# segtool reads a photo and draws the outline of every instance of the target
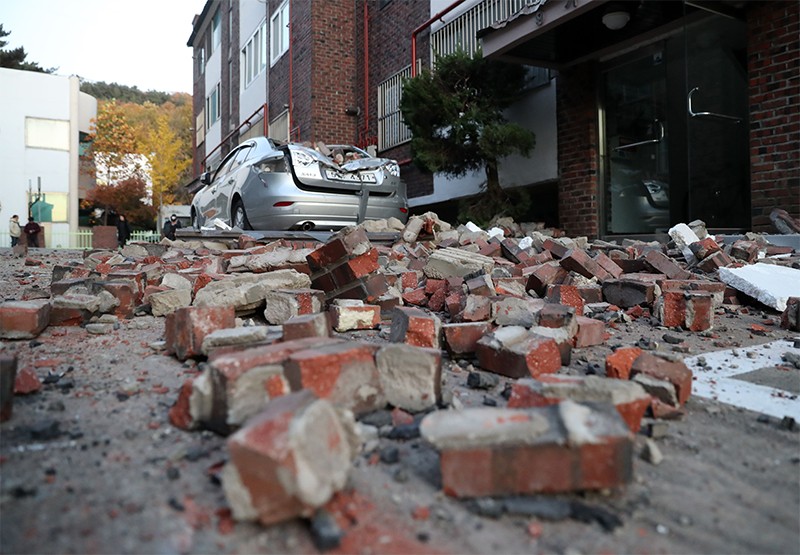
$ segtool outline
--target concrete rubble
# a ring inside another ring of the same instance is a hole
[[[623,488],[634,478],[634,444],[644,419],[680,419],[691,393],[693,372],[681,361],[681,352],[655,353],[641,347],[617,345],[593,375],[565,374],[575,354],[606,342],[617,323],[648,317],[666,332],[710,334],[728,309],[756,300],[782,313],[782,327],[797,332],[800,318],[800,255],[791,249],[771,247],[754,237],[729,244],[706,233],[701,221],[670,228],[670,244],[625,240],[621,244],[563,237],[555,230],[522,231],[519,225],[499,225],[486,232],[473,224],[454,228],[431,213],[411,218],[406,226],[375,224],[346,228],[325,242],[280,240],[264,243],[242,234],[237,241],[176,241],[155,245],[133,242],[119,252],[89,251],[80,265],[54,267],[49,298],[0,302],[0,339],[35,339],[46,327],[107,325],[145,313],[164,318],[164,356],[200,363],[200,372],[186,380],[171,402],[169,421],[185,431],[206,429],[229,437],[221,484],[234,519],[270,525],[297,517],[312,519],[345,488],[355,460],[373,446],[381,428],[368,422],[377,414],[391,410],[400,438],[420,436],[438,452],[443,493],[458,498],[564,493]],[[445,375],[469,363],[476,383],[508,384],[507,406],[465,407],[447,388]],[[0,420],[12,419],[12,393],[36,391],[12,357],[0,354]],[[642,455],[655,466],[664,458],[655,440],[649,437]],[[371,242],[369,230],[396,230],[392,244]]]

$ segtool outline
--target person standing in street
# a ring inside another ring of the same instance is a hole
[[[39,247],[38,238],[41,231],[41,226],[35,222],[33,216],[29,216],[28,223],[24,226],[23,231],[25,232],[27,240],[27,246],[37,248]]]
[[[127,220],[123,214],[118,215],[117,226],[118,243],[120,248],[124,247],[130,238],[131,234],[131,230]]]
[[[167,222],[165,222],[163,232],[164,236],[169,239],[174,241],[176,238],[175,234],[176,230],[181,228],[181,224],[178,220],[177,215],[173,214]]]
[[[19,242],[22,231],[21,227],[19,223],[19,217],[15,214],[10,218],[9,225],[9,232],[11,239],[11,247],[15,247]]]

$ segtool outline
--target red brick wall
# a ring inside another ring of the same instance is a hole
[[[345,110],[350,107],[357,108],[356,91],[357,87],[356,42],[355,28],[359,12],[353,0],[326,0],[313,2],[313,11],[311,23],[313,36],[313,62],[311,75],[310,100],[312,125],[308,139],[315,141],[320,140],[328,143],[339,142],[356,142],[357,119],[346,114]]]
[[[791,0],[757,3],[748,11],[748,59],[750,110],[750,144],[752,227],[754,231],[773,231],[768,215],[774,207],[785,208],[794,218],[800,218],[800,77],[800,2]]]
[[[369,72],[368,121],[364,118],[363,108],[359,122],[360,136],[372,137],[375,144],[377,135],[377,91],[378,85],[404,68],[411,63],[411,33],[430,18],[430,0],[393,0],[380,7],[381,2],[377,0],[367,0],[369,21]],[[401,162],[401,175],[406,184],[409,198],[427,195],[433,192],[433,174],[420,171],[410,161],[411,153],[409,144],[407,143],[380,153],[381,156],[396,159]],[[417,38],[417,57],[423,59],[423,67],[429,66],[429,30],[424,30]],[[363,43],[363,2],[358,2],[359,25],[357,26],[360,74],[364,74]],[[359,93],[359,105],[363,105],[363,89]]]
[[[591,238],[597,237],[599,232],[598,211],[599,206],[598,187],[598,138],[594,69],[590,62],[559,72],[557,84],[557,114],[559,186],[559,224],[571,236],[587,235]]]

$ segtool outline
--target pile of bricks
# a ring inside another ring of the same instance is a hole
[[[34,338],[48,325],[98,326],[147,312],[164,317],[166,354],[180,359],[203,359],[202,371],[183,385],[169,414],[171,423],[184,430],[205,428],[228,436],[229,458],[222,478],[234,517],[269,524],[298,516],[309,517],[345,486],[352,461],[364,451],[375,431],[361,420],[375,411],[394,409],[439,452],[444,492],[459,497],[559,492],[620,487],[632,479],[633,438],[646,414],[655,418],[680,418],[691,391],[692,373],[682,361],[629,347],[618,348],[606,358],[605,376],[567,376],[559,372],[570,363],[573,351],[603,344],[613,322],[650,315],[663,327],[708,332],[722,303],[738,302],[737,292],[718,279],[719,269],[746,266],[771,253],[787,256],[775,262],[800,274],[798,254],[760,243],[757,235],[724,247],[697,224],[671,229],[672,244],[626,240],[620,244],[568,238],[534,229],[512,237],[508,228],[491,233],[468,227],[454,229],[431,214],[411,218],[393,245],[373,244],[364,226],[345,228],[325,243],[277,241],[262,245],[243,235],[235,245],[207,242],[129,245],[120,252],[89,252],[81,265],[54,267],[50,298],[0,303],[0,338]],[[458,406],[442,385],[449,361],[472,360],[481,370],[511,381],[507,406],[448,410]],[[10,418],[16,361],[0,359],[0,418]],[[791,296],[782,317],[785,328],[798,330],[800,295]]]

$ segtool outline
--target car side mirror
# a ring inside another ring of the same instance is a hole
[[[212,180],[211,177],[211,172],[203,172],[200,177],[200,182],[205,185],[206,185],[210,184]]]

